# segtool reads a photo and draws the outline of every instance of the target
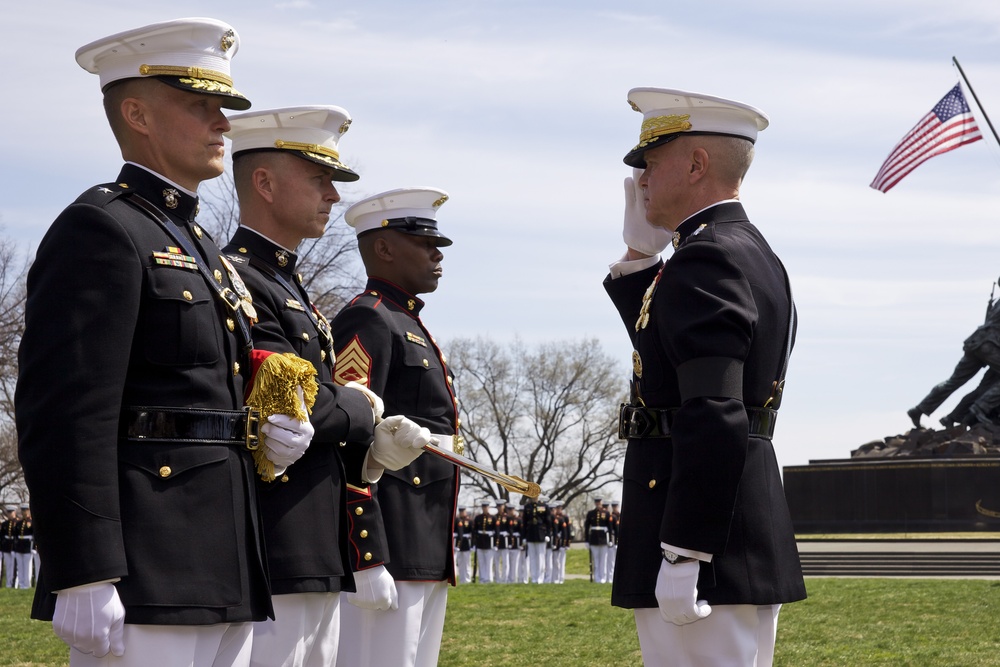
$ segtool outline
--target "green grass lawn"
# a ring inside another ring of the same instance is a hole
[[[786,667],[857,666],[967,667],[1000,666],[1000,581],[978,580],[853,579],[811,578],[807,580],[809,600],[785,606],[781,612],[775,665]],[[522,665],[543,665],[547,667],[632,667],[642,664],[631,611],[610,607],[610,585],[594,585],[585,579],[568,579],[564,585],[464,585],[451,589],[440,667],[516,667]],[[53,635],[49,624],[27,620],[32,592],[0,589],[1,666],[63,666],[68,664],[66,647]],[[569,573],[585,574],[587,566],[586,551],[570,551]]]

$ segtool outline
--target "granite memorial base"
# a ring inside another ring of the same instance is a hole
[[[955,458],[906,458],[829,460],[811,461],[808,465],[783,467],[784,489],[796,534],[1000,531],[1000,456],[970,456]]]

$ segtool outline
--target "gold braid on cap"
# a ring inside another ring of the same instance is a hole
[[[150,65],[144,64],[139,66],[139,74],[143,76],[166,76],[187,77],[217,82],[229,87],[233,87],[233,82],[231,78],[225,74],[214,70],[205,69],[197,67],[189,67],[158,65]]]
[[[279,149],[292,150],[310,153],[316,153],[322,156],[330,157],[339,162],[339,153],[335,150],[321,145],[298,142],[293,142],[279,139],[274,142],[274,146]]]
[[[641,145],[655,138],[667,135],[686,131],[691,129],[692,125],[689,121],[690,115],[679,115],[657,116],[649,118],[643,121],[639,140]]]

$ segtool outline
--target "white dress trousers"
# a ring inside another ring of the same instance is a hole
[[[437,665],[444,625],[449,583],[445,582],[420,582],[396,581],[399,605],[397,610],[379,611],[361,609],[345,601],[341,609],[341,644],[336,663],[337,667],[433,667]]]
[[[70,667],[148,667],[153,664],[159,667],[249,667],[253,637],[253,623],[236,623],[199,626],[138,625],[124,624],[124,638],[125,652],[123,656],[117,657],[110,653],[101,658],[70,649]]]
[[[543,584],[545,577],[545,561],[548,544],[544,542],[527,542],[527,550],[528,574],[530,583]]]
[[[772,667],[778,615],[781,605],[716,605],[709,616],[689,624],[679,626],[662,620],[658,608],[635,609],[634,612],[644,667]]]
[[[267,620],[253,624],[253,644],[250,665],[254,667],[324,667],[334,664],[337,656],[340,634],[340,615],[341,597],[340,593],[314,592],[276,595],[272,597],[276,620]]]

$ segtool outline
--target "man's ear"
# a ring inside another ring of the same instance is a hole
[[[270,170],[264,167],[256,167],[251,175],[251,183],[254,190],[263,200],[269,203],[274,203],[274,182],[272,174]]]
[[[382,262],[391,263],[394,259],[392,243],[383,235],[381,235],[374,240],[372,247],[374,256]]]
[[[710,160],[709,154],[704,148],[698,147],[693,150],[691,154],[689,166],[689,181],[692,185],[702,179],[707,173]]]
[[[122,100],[119,110],[125,123],[130,129],[139,134],[146,136],[150,135],[150,109],[146,100],[135,97],[129,97]]]

